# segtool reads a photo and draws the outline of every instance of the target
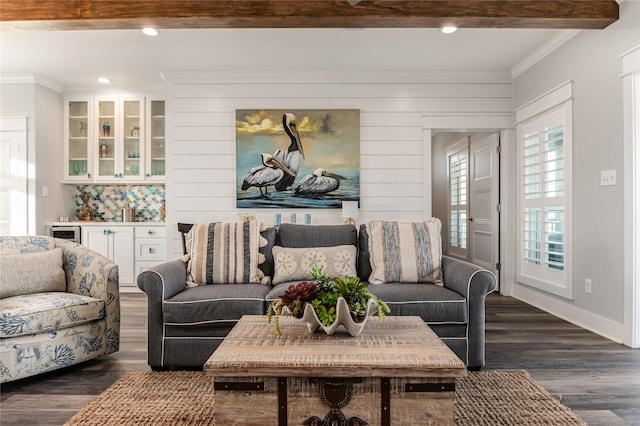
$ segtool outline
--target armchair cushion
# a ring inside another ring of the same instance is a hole
[[[0,337],[14,337],[58,330],[104,318],[104,300],[70,293],[58,292],[45,292],[36,294],[29,294],[0,299],[0,310],[3,314],[0,318]]]
[[[3,254],[0,258],[0,298],[44,292],[62,292],[66,290],[66,281],[63,267],[62,249],[59,248],[40,252],[29,252],[22,254]]]

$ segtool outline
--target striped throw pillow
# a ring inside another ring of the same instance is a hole
[[[267,283],[262,272],[257,266],[265,261],[265,257],[258,248],[268,243],[260,234],[261,222],[246,221],[234,223],[221,223],[195,224],[186,236],[186,245],[187,255],[183,259],[188,261],[187,269],[188,281],[189,286],[206,284]]]
[[[369,238],[370,260],[372,271],[368,281],[372,284],[378,284],[395,282],[400,283],[434,283],[438,285],[443,285],[442,279],[441,258],[442,251],[441,244],[441,221],[435,217],[425,221],[417,222],[375,221],[367,223],[366,228]]]

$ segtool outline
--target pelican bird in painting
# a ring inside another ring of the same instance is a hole
[[[259,188],[261,196],[268,195],[268,186],[273,185],[282,180],[284,176],[290,176],[294,178],[296,175],[290,169],[274,158],[274,156],[266,153],[261,153],[262,165],[251,168],[244,177],[242,186],[242,190],[246,190],[251,187],[255,187]]]
[[[301,162],[301,160],[305,158],[302,144],[297,127],[297,120],[295,115],[291,113],[284,113],[282,118],[284,130],[292,141],[286,151],[278,150],[274,153],[273,157],[293,173],[283,175],[282,179],[275,184],[276,190],[281,191],[286,189],[292,185],[298,172]]]
[[[344,176],[328,172],[322,168],[318,168],[310,175],[304,176],[295,189],[295,194],[308,195],[322,195],[337,190],[340,184],[340,180],[345,180],[350,178]]]

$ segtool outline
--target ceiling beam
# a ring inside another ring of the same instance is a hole
[[[542,28],[565,29],[602,29],[619,19],[619,4],[614,0],[388,0],[363,0],[352,7],[347,0],[51,0],[2,0],[0,7],[0,19],[3,29],[73,30],[120,29],[136,29],[146,25],[161,28],[418,28],[436,28],[452,24],[461,28]]]

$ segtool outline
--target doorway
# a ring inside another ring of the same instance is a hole
[[[500,269],[500,134],[496,132],[433,132],[432,137],[432,197],[433,215],[441,220],[442,224],[443,253],[475,264],[489,270],[495,274],[499,285]]]
[[[27,128],[27,117],[12,118],[0,117],[0,235],[27,235],[28,231],[27,211],[28,203]]]

